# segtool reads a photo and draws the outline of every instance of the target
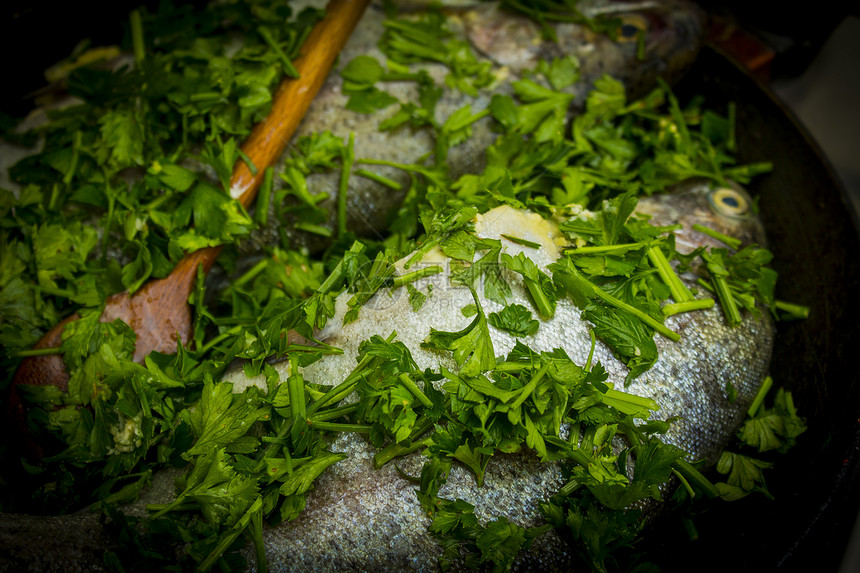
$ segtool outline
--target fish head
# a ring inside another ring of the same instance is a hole
[[[642,1],[603,0],[591,3],[595,17],[615,20],[615,25],[609,31],[619,49],[623,50],[625,55],[624,61],[632,63],[633,68],[625,79],[629,91],[645,93],[650,86],[637,87],[634,82],[640,82],[650,75],[644,71],[649,68],[671,83],[677,81],[682,73],[692,64],[701,45],[706,27],[706,16],[701,8],[689,2],[676,0]],[[590,6],[582,8],[587,14]]]
[[[730,181],[722,185],[706,179],[695,178],[669,187],[666,192],[641,199],[636,209],[637,213],[649,216],[651,223],[659,226],[679,224],[683,227],[675,232],[676,246],[680,252],[688,253],[700,246],[724,247],[724,243],[693,229],[693,225],[699,225],[740,240],[743,245],[754,244],[767,246],[763,224],[758,216],[755,201],[741,185]]]
[[[657,76],[673,83],[692,64],[704,38],[706,19],[704,11],[696,5],[685,0],[656,0],[644,1],[592,0],[577,4],[578,13],[560,12],[531,17],[524,14],[517,16],[503,4],[483,3],[461,14],[470,43],[483,55],[517,74],[532,69],[539,61],[573,55],[578,60],[583,78],[589,83],[606,74],[624,82],[630,97],[639,97],[655,86]],[[591,23],[582,22],[582,16]]]
[[[624,82],[629,97],[634,98],[643,96],[654,87],[656,78],[660,77],[670,83],[675,83],[694,61],[703,42],[707,22],[705,13],[698,5],[682,0],[592,0],[579,5],[583,15],[598,22],[604,30],[601,34],[592,33],[586,37],[595,45],[600,44],[599,51],[605,54],[603,60],[612,63],[582,61],[584,76],[606,73]]]

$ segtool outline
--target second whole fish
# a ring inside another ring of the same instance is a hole
[[[474,115],[486,109],[493,94],[510,94],[513,82],[529,76],[539,63],[572,55],[579,63],[580,80],[564,90],[575,95],[574,108],[581,106],[597,80],[606,75],[623,82],[629,101],[647,94],[661,78],[673,84],[693,62],[703,39],[705,20],[703,10],[684,0],[665,0],[642,2],[598,1],[587,3],[591,14],[608,13],[620,23],[615,39],[604,33],[596,33],[583,23],[549,22],[556,39],[546,39],[539,24],[524,15],[501,8],[498,2],[459,2],[444,11],[453,39],[467,41],[481,62],[491,62],[495,83],[472,97],[444,84],[449,67],[431,62],[412,64],[409,68],[425,70],[444,91],[435,108],[435,120],[440,126],[456,111],[469,104]],[[313,103],[286,154],[301,153],[296,144],[300,137],[329,131],[344,142],[354,133],[356,161],[366,158],[404,164],[418,163],[435,149],[432,129],[403,126],[390,131],[379,131],[379,124],[398,112],[397,104],[368,115],[345,109],[350,96],[343,93],[343,80],[339,72],[357,56],[372,56],[384,65],[387,58],[378,45],[385,30],[386,15],[376,2],[369,7],[343,51],[336,70],[330,76]],[[371,170],[401,185],[400,191],[352,174],[347,195],[347,227],[359,236],[382,238],[393,213],[409,190],[410,174],[394,167],[373,165]],[[495,138],[489,117],[472,124],[472,136],[449,151],[446,164],[452,182],[464,174],[482,172],[486,163],[485,151]],[[295,245],[319,249],[325,239],[295,229],[299,217],[280,220],[271,215],[268,226],[241,247],[245,252],[255,252],[262,245],[276,244],[283,234]],[[321,224],[330,229],[336,228],[336,197],[340,175],[336,170],[309,174],[306,182],[311,195],[326,193],[331,197],[318,205],[328,210],[328,220]],[[417,90],[415,82],[391,81],[378,85],[402,102],[416,102]],[[422,12],[406,11],[403,17],[417,18]],[[405,6],[417,8],[431,3],[420,2]],[[309,4],[322,7],[322,1]]]

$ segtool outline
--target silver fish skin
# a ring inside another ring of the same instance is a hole
[[[576,95],[575,106],[584,102],[595,81],[606,74],[624,82],[630,99],[645,95],[662,78],[672,83],[692,64],[704,37],[705,19],[702,9],[687,0],[659,0],[633,3],[604,0],[594,0],[592,10],[609,10],[637,34],[643,29],[644,55],[638,56],[637,37],[619,37],[617,42],[582,25],[567,23],[554,24],[558,42],[543,39],[539,25],[523,15],[500,9],[497,2],[460,1],[456,7],[445,12],[454,37],[468,41],[480,59],[493,62],[496,84],[472,97],[444,85],[449,69],[441,64],[415,64],[410,67],[427,71],[444,92],[436,107],[436,120],[440,125],[453,113],[468,104],[474,114],[487,108],[492,94],[511,94],[513,83],[543,61],[568,55],[575,56],[580,64],[581,80],[566,90]],[[358,55],[372,56],[384,65],[386,58],[377,45],[384,30],[385,15],[377,2],[368,8],[341,55],[336,69],[330,74],[285,153],[295,151],[298,138],[327,130],[345,141],[354,132],[356,159],[369,158],[404,164],[416,163],[435,150],[434,138],[430,128],[414,129],[406,126],[380,133],[378,123],[394,115],[400,106],[395,105],[368,115],[344,109],[349,97],[342,92],[341,70]],[[409,189],[410,174],[394,167],[371,165],[367,168],[402,185],[400,192],[354,174],[350,177],[347,202],[347,227],[360,236],[381,239],[392,215]],[[495,140],[491,118],[485,118],[472,125],[472,137],[448,153],[447,164],[452,181],[464,174],[481,172],[485,165],[485,149]],[[327,243],[318,236],[295,230],[292,219],[278,220],[272,213],[268,225],[239,247],[248,255],[261,251],[264,245],[277,244],[282,233],[295,245],[318,250]],[[307,180],[310,194],[327,193],[330,198],[319,205],[327,209],[329,217],[323,226],[336,229],[336,206],[333,198],[337,196],[340,172],[312,173]],[[414,82],[385,82],[379,86],[402,102],[417,102],[417,89]],[[323,0],[310,0],[308,4],[322,8]],[[276,176],[276,187],[285,184]]]
[[[316,482],[300,518],[264,532],[270,571],[436,571],[441,550],[427,528],[430,521],[421,508],[412,485],[396,469],[417,477],[424,459],[415,453],[375,471],[372,466],[374,448],[359,434],[341,434],[331,443],[331,451],[348,453],[348,458],[329,468]],[[679,418],[663,439],[688,451],[690,460],[705,460],[707,466],[713,465],[738,428],[769,366],[775,327],[766,312],[757,317],[746,315],[740,327],[728,327],[718,303],[713,309],[671,316],[665,324],[682,336],[678,343],[656,336],[659,358],[654,366],[631,383],[625,391],[653,399],[661,406],[652,419]],[[355,366],[359,343],[373,335],[389,336],[392,332],[410,349],[419,368],[457,368],[448,354],[420,347],[431,328],[447,331],[462,330],[470,321],[459,310],[473,302],[470,290],[451,284],[445,274],[430,277],[418,290],[435,285],[423,307],[415,313],[404,292],[381,291],[362,308],[357,322],[341,325],[347,296],[339,297],[339,312],[322,335],[327,343],[344,349],[343,355],[331,355],[301,370],[307,381],[330,385],[342,381]],[[439,496],[463,499],[474,505],[477,518],[488,521],[503,516],[525,527],[542,524],[537,505],[564,485],[559,466],[526,454],[496,454],[487,467],[484,486],[479,487],[470,471],[456,464]],[[681,223],[685,227],[677,233],[679,251],[715,243],[713,239],[690,228],[695,223],[764,244],[761,224],[752,212],[748,196],[740,188],[717,189],[705,181],[694,181],[676,188],[674,193],[642,199],[638,211],[651,216],[656,224]],[[557,257],[560,235],[556,226],[531,213],[501,207],[477,217],[476,230],[481,237],[500,239],[509,255],[524,252],[543,269]],[[576,364],[586,364],[590,348],[588,327],[571,301],[560,300],[554,318],[542,322],[537,333],[522,340],[536,352],[563,348]],[[541,537],[516,563],[519,570],[569,570],[572,556],[560,538],[553,531]],[[600,342],[593,357],[606,368],[611,383],[621,389],[628,369]],[[496,355],[505,355],[516,342],[511,334],[489,327]],[[513,303],[530,306],[523,284],[512,274]],[[235,371],[228,377],[237,391],[254,381]],[[538,251],[506,240],[503,233],[542,244]],[[448,260],[440,251],[431,251],[422,263],[445,265]],[[499,310],[501,306],[480,296],[485,313]],[[730,404],[726,392],[727,380],[737,389],[738,398]],[[691,287],[696,277],[687,272],[681,279]],[[661,510],[656,502],[646,509],[655,514]],[[285,380],[287,365],[278,365]]]

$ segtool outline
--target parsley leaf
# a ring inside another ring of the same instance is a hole
[[[186,453],[187,457],[207,453],[214,448],[226,446],[243,436],[249,431],[255,421],[266,418],[270,415],[267,407],[259,405],[258,401],[253,398],[253,391],[249,390],[244,394],[233,395],[231,383],[213,383],[210,378],[204,385],[200,403],[197,409],[186,413],[185,420],[192,428],[197,438],[196,442]]]
[[[439,331],[431,327],[430,333],[422,344],[423,347],[452,351],[454,360],[458,365],[462,374],[468,376],[474,376],[491,369],[495,366],[496,362],[493,346],[488,327],[487,320],[474,289],[472,293],[475,300],[477,312],[473,321],[462,330],[457,332],[449,332]]]
[[[539,327],[539,322],[532,318],[531,312],[524,306],[517,304],[513,304],[505,307],[498,313],[494,312],[488,315],[488,320],[489,324],[495,327],[506,331],[518,338],[529,336],[535,334]]]

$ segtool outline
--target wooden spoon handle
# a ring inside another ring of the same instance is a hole
[[[300,55],[295,61],[296,70],[300,73],[300,78],[285,78],[274,93],[271,111],[265,119],[256,125],[242,146],[242,151],[256,169],[256,174],[251,171],[245,161],[237,161],[232,174],[230,194],[247,208],[252,204],[264,177],[264,170],[278,159],[295,133],[314,98],[325,81],[337,57],[347,41],[370,0],[330,0],[323,19],[317,23],[302,46]],[[207,272],[220,252],[220,247],[186,255],[195,258],[195,263],[203,265]]]
[[[326,79],[337,57],[340,53],[370,0],[330,0],[324,19],[315,26],[304,43],[294,65],[301,75],[298,79],[287,78],[279,86],[274,96],[271,112],[265,120],[256,125],[242,147],[244,153],[258,169],[256,175],[252,174],[244,161],[237,162],[231,180],[231,194],[246,207],[250,206],[263,179],[264,168],[272,164],[282,153],[300,124],[308,108]]]
[[[247,208],[253,203],[264,177],[265,169],[273,164],[281,155],[294,134],[367,6],[371,0],[330,0],[322,20],[316,24],[306,39],[294,64],[299,74],[299,78],[284,78],[275,92],[271,109],[267,117],[256,125],[242,146],[242,151],[257,170],[253,173],[244,160],[237,161],[232,172],[230,195]],[[179,297],[185,302],[194,287],[198,265],[202,267],[207,274],[221,251],[221,246],[206,248],[187,254],[163,281],[162,287],[173,290],[171,298]],[[172,325],[150,324],[148,329],[154,334],[154,342],[165,334],[174,336],[176,332]],[[146,354],[157,346],[146,348],[139,337],[139,348],[135,356]],[[180,332],[179,337],[186,343],[188,334]],[[106,318],[127,318],[121,314],[114,314]],[[175,339],[168,343],[175,346]]]

